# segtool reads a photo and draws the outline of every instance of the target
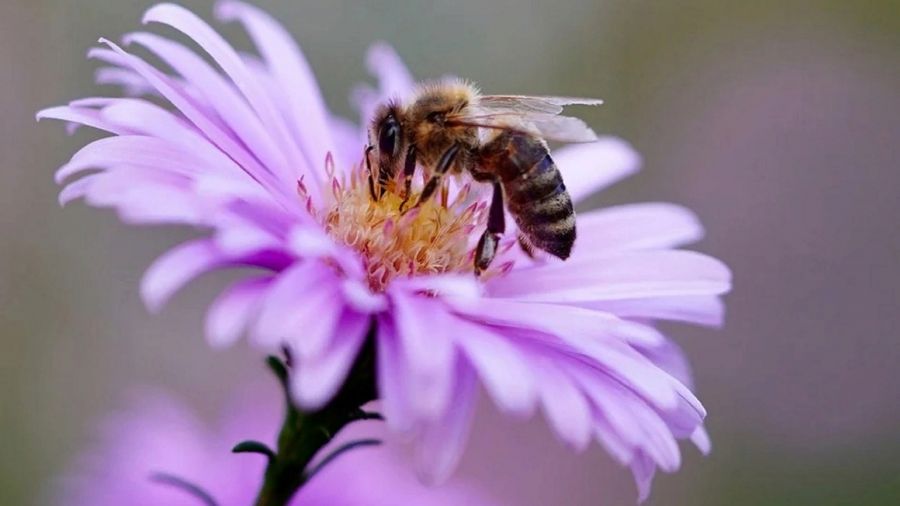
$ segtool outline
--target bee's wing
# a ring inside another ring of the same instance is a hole
[[[572,143],[597,141],[597,135],[590,127],[581,120],[573,117],[542,113],[532,113],[524,114],[520,112],[513,113],[507,112],[498,112],[482,114],[478,113],[448,118],[448,124],[512,131],[517,131],[537,136],[545,139]]]
[[[564,106],[571,105],[600,105],[604,102],[599,99],[576,97],[508,95],[486,95],[478,97],[478,107],[487,110],[504,110],[512,112],[558,114],[562,112]]]
[[[466,115],[447,119],[458,124],[488,128],[526,132],[544,138],[564,142],[590,142],[597,139],[596,134],[581,119],[560,115],[565,105],[600,105],[602,100],[585,98],[542,96],[489,95],[480,97],[477,104],[469,108]]]

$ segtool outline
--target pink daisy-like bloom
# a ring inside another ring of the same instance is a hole
[[[660,203],[634,204],[579,214],[578,239],[569,260],[529,259],[516,247],[514,233],[507,234],[490,269],[477,279],[472,268],[473,247],[484,226],[489,191],[464,179],[448,182],[439,196],[413,211],[401,213],[399,196],[371,199],[362,157],[366,124],[378,102],[410,96],[416,84],[392,49],[378,44],[368,54],[368,66],[378,79],[378,88],[362,87],[354,94],[364,127],[333,116],[327,109],[305,58],[283,27],[256,7],[225,0],[215,9],[219,20],[241,22],[257,47],[259,56],[238,53],[205,22],[182,7],[163,3],[148,10],[144,23],[168,25],[193,40],[216,64],[178,42],[145,31],[125,36],[126,45],[152,54],[170,68],[168,74],[106,39],[88,55],[109,65],[97,71],[100,83],[121,85],[128,98],[90,98],[42,111],[38,116],[106,130],[113,135],[88,144],[57,172],[62,204],[81,198],[93,206],[112,207],[130,224],[189,224],[208,232],[204,237],[175,247],[148,268],[140,291],[150,310],[157,310],[188,281],[210,271],[251,266],[260,271],[224,291],[207,313],[207,338],[214,348],[232,344],[246,332],[254,345],[268,351],[289,347],[297,363],[290,380],[294,399],[310,411],[324,405],[339,389],[375,321],[378,393],[388,426],[415,435],[419,468],[424,479],[440,482],[455,468],[467,437],[479,382],[500,411],[525,418],[541,407],[557,437],[579,451],[595,439],[620,462],[631,467],[644,499],[656,468],[670,473],[680,467],[679,439],[691,439],[705,452],[710,447],[702,426],[705,410],[691,391],[680,354],[654,324],[658,319],[719,326],[724,315],[720,296],[731,288],[728,268],[712,257],[675,248],[698,239],[703,232],[694,214],[679,206]],[[601,138],[598,142],[561,148],[552,153],[574,202],[636,171],[640,159],[627,143],[615,138]]]
[[[182,402],[161,391],[145,390],[136,394],[128,407],[104,419],[92,446],[74,461],[55,489],[53,503],[62,506],[197,506],[207,503],[219,506],[245,506],[253,503],[262,481],[265,462],[260,455],[232,455],[230,451],[235,442],[249,435],[263,441],[272,440],[279,420],[275,402],[261,404],[259,395],[237,396],[214,425],[204,423]],[[387,445],[344,453],[324,466],[288,504],[311,506],[367,506],[400,505],[447,506],[465,504],[488,506],[496,503],[472,486],[457,481],[439,488],[424,487],[410,471],[400,454]],[[363,437],[378,435],[371,426],[356,425],[332,444],[337,447],[350,436]]]

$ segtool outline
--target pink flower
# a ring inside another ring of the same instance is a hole
[[[277,402],[261,403],[258,395],[237,396],[214,427],[206,425],[183,403],[162,392],[147,390],[135,395],[129,408],[106,418],[94,446],[75,461],[57,487],[55,503],[64,506],[196,506],[204,503],[185,488],[190,485],[220,506],[245,506],[253,503],[262,481],[265,462],[263,456],[229,453],[235,443],[247,437],[270,442],[277,431]],[[464,504],[487,506],[494,503],[477,490],[462,483],[453,483],[441,488],[431,488],[421,485],[397,453],[388,446],[355,450],[341,455],[321,469],[289,504],[311,506],[372,506],[390,504],[409,504],[441,506]],[[350,434],[373,436],[373,426],[356,425],[335,442],[338,447]]]
[[[370,199],[362,159],[365,131],[329,113],[305,58],[282,26],[254,7],[228,0],[216,7],[220,20],[241,22],[258,48],[259,57],[238,53],[202,20],[183,8],[163,3],[146,12],[144,23],[168,25],[191,38],[214,60],[216,67],[182,44],[148,32],[128,34],[124,42],[160,58],[173,72],[167,74],[108,40],[89,54],[109,65],[98,72],[98,81],[121,85],[130,98],[89,98],[40,112],[39,116],[98,128],[113,135],[88,144],[57,172],[62,204],[82,197],[91,205],[115,208],[124,221],[139,224],[181,224],[199,227],[206,235],[173,248],[148,269],[140,290],[149,308],[157,311],[178,289],[202,273],[249,265],[258,271],[223,292],[208,311],[206,336],[213,347],[230,346],[247,330],[253,344],[266,351],[289,346],[298,363],[291,377],[294,399],[308,410],[322,406],[340,387],[374,320],[377,324],[377,376],[382,409],[390,427],[415,435],[422,476],[435,482],[446,478],[458,462],[469,428],[479,383],[502,412],[525,418],[541,407],[556,435],[578,451],[594,440],[634,471],[644,498],[656,467],[670,473],[680,467],[678,439],[693,438],[705,452],[708,446],[701,424],[706,413],[681,376],[662,363],[671,344],[653,322],[666,319],[716,327],[724,315],[719,296],[730,289],[729,269],[712,257],[676,248],[699,238],[703,232],[694,214],[680,206],[658,203],[636,204],[583,213],[578,216],[578,240],[568,261],[526,258],[508,234],[490,270],[477,279],[472,272],[472,248],[484,226],[487,197],[480,185],[451,180],[440,197],[405,215],[399,212],[400,198]],[[598,142],[562,148],[552,153],[575,202],[637,170],[640,157],[620,139],[603,138]],[[367,60],[379,88],[361,87],[355,95],[365,123],[378,101],[409,95],[415,83],[390,47],[375,45]]]

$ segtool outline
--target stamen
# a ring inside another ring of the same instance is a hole
[[[333,159],[326,158],[326,172],[330,171],[333,203],[321,214],[321,222],[328,233],[337,241],[356,250],[362,256],[370,288],[379,293],[395,278],[446,273],[474,274],[473,255],[474,233],[480,233],[485,227],[487,203],[483,201],[470,201],[471,185],[466,183],[454,195],[446,182],[440,186],[440,195],[412,208],[401,209],[404,200],[401,185],[391,181],[386,184],[377,184],[363,159],[347,176],[340,179],[333,174]],[[409,196],[408,202],[418,202],[422,191],[414,188]],[[306,206],[311,209],[311,200]]]
[[[335,170],[335,164],[333,156],[331,151],[327,151],[325,159],[325,167],[326,175],[330,178],[334,178]]]

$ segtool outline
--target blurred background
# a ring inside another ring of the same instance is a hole
[[[735,272],[735,291],[727,297],[729,315],[723,332],[673,326],[670,330],[691,356],[714,443],[712,456],[702,459],[689,447],[680,473],[658,477],[649,505],[900,505],[900,142],[900,2],[686,0],[678,2],[461,0],[431,4],[394,0],[363,6],[351,1],[256,0],[257,4],[279,17],[300,40],[334,110],[356,119],[347,99],[352,84],[366,78],[362,54],[374,39],[392,42],[419,78],[452,73],[478,81],[487,92],[601,96],[607,105],[583,113],[599,132],[617,134],[632,142],[646,159],[641,173],[588,202],[591,206],[654,200],[679,202],[699,212],[709,236],[696,247],[725,260]],[[60,210],[52,174],[91,134],[66,137],[60,124],[33,122],[37,109],[98,93],[84,52],[101,36],[115,38],[135,28],[151,0],[1,0],[0,11],[0,505],[42,504],[50,481],[90,439],[96,420],[119,406],[128,387],[149,384],[170,388],[209,415],[216,412],[234,386],[266,374],[246,348],[210,353],[201,336],[202,312],[224,279],[206,278],[188,288],[159,316],[147,314],[136,291],[144,267],[186,233],[180,230],[131,228],[119,224],[113,214],[76,205]],[[576,456],[554,440],[542,421],[517,422],[504,419],[484,402],[460,473],[511,505],[631,505],[637,496],[630,476],[597,447]],[[211,20],[211,1],[186,1],[182,3]],[[235,26],[221,30],[241,48],[250,45]]]

